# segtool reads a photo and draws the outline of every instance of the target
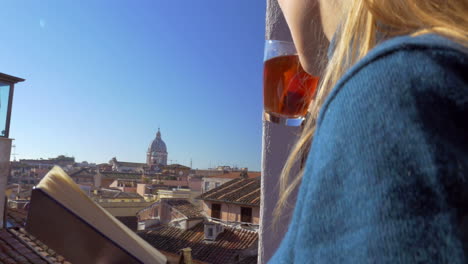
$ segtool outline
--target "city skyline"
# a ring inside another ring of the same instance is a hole
[[[146,163],[146,161],[131,161],[119,159],[117,156],[110,157],[108,161],[101,162],[97,162],[90,160],[85,160],[87,159],[81,160],[77,159],[74,155],[64,154],[58,154],[54,156],[46,157],[27,157],[17,158],[20,156],[16,152],[16,145],[13,143],[11,153],[11,161],[15,161],[18,162],[22,160],[51,160],[62,157],[67,158],[74,158],[76,163],[82,163],[86,162],[90,164],[93,164],[97,165],[105,163],[107,164],[110,163],[113,158],[117,158],[118,162],[127,162]],[[241,164],[236,164],[231,162],[225,162],[220,160],[214,161],[209,161],[209,167],[202,167],[198,168],[193,166],[193,157],[183,163],[178,160],[169,158],[167,164],[167,165],[174,164],[178,164],[183,165],[189,167],[193,169],[215,169],[219,167],[228,166],[235,169],[240,169],[246,167]],[[258,170],[253,170],[249,168],[250,171],[260,171]],[[145,156],[148,152],[148,148],[145,152]]]
[[[106,163],[113,157],[128,162],[145,162],[146,152],[159,127],[168,148],[168,162],[189,165],[191,159],[194,168],[205,168],[226,165],[244,167],[259,171],[261,161],[262,91],[265,2],[244,0],[222,1],[207,0],[202,4],[190,1],[141,1],[136,5],[126,1],[96,1],[73,2],[51,1],[46,5],[38,1],[25,3],[14,1],[5,3],[3,21],[0,27],[7,38],[1,51],[0,72],[27,79],[24,83],[18,84],[15,89],[10,136],[15,139],[17,159],[33,158],[51,158],[60,155],[74,156],[79,161]]]

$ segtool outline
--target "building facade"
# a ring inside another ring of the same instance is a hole
[[[235,179],[248,178],[255,178],[260,176],[260,172],[249,172],[245,173],[241,172],[230,172],[228,173],[223,173],[215,175],[203,177],[201,184],[201,192],[204,193],[220,186],[230,181]]]
[[[203,209],[212,220],[225,222],[229,224],[250,224],[258,227],[260,215],[260,177],[254,178],[240,178],[232,180],[204,193],[197,198],[203,200]]]

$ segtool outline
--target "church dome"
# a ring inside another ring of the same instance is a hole
[[[154,155],[159,152],[160,153],[167,153],[167,150],[165,142],[161,139],[161,134],[159,130],[159,128],[156,137],[153,141],[148,150],[148,152]]]

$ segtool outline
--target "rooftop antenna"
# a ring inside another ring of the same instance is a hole
[[[14,159],[12,160],[16,162],[16,155],[18,155],[18,153],[16,153],[16,145],[14,145],[16,144],[12,145],[13,151],[12,155]]]
[[[190,168],[192,168],[192,157],[190,160]]]

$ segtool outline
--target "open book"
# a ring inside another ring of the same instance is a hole
[[[166,258],[158,251],[87,196],[61,168],[55,166],[40,182],[33,190],[25,229],[34,236],[71,262],[75,264],[88,263],[167,263]]]

